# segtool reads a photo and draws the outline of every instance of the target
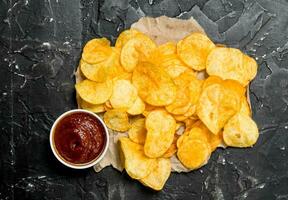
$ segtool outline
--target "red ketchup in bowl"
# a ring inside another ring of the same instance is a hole
[[[98,158],[98,157],[103,151],[107,141],[104,127],[97,118],[92,115],[88,113],[82,112],[75,112],[77,113],[72,113],[64,117],[58,122],[54,132],[54,144],[56,148],[58,155],[68,162],[74,164],[81,164],[88,163]]]

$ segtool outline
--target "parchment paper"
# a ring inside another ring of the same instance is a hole
[[[165,43],[169,41],[174,41],[176,42],[182,39],[186,36],[194,32],[200,32],[206,34],[202,27],[192,18],[185,20],[171,18],[164,16],[156,18],[146,17],[141,18],[138,22],[134,23],[131,27],[140,31],[146,34],[152,39],[159,45]],[[122,165],[121,165],[118,147],[118,139],[121,137],[126,137],[129,135],[126,133],[119,133],[109,129],[110,137],[110,141],[109,148],[105,156],[100,163],[94,166],[94,169],[97,173],[107,166],[111,166],[120,171],[124,170]],[[171,157],[172,168],[172,172],[189,172],[190,170],[183,166],[175,155]],[[76,78],[76,83],[80,81],[84,78],[80,71],[79,66],[75,74]],[[204,80],[205,74],[199,72],[198,77]],[[80,97],[76,96],[79,108],[79,98]],[[183,131],[180,130],[177,134],[182,134]],[[248,97],[249,104],[250,102]]]

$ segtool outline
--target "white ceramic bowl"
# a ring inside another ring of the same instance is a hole
[[[96,114],[92,112],[85,110],[79,109],[75,109],[66,112],[59,116],[54,123],[50,131],[50,146],[54,155],[57,159],[59,161],[66,166],[71,168],[78,169],[85,169],[91,167],[100,162],[100,161],[104,156],[106,153],[108,149],[109,143],[109,133],[107,128],[105,124],[100,117]],[[104,129],[106,137],[106,142],[104,147],[102,151],[96,158],[91,161],[87,163],[79,164],[74,164],[67,161],[63,158],[61,157],[56,148],[54,141],[54,135],[55,129],[57,125],[60,121],[62,119],[68,115],[74,113],[87,113],[96,118],[102,125]]]

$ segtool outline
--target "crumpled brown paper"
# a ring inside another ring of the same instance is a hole
[[[182,39],[186,36],[194,32],[200,32],[205,34],[205,32],[201,26],[192,18],[185,20],[171,18],[164,16],[162,16],[157,18],[145,17],[142,18],[137,22],[130,27],[136,29],[148,35],[152,39],[159,45],[167,42],[172,41],[176,42]],[[110,142],[108,150],[104,158],[100,162],[100,163],[94,166],[94,169],[97,173],[107,166],[111,166],[120,171],[124,170],[122,165],[121,165],[118,146],[118,139],[121,137],[126,137],[129,135],[126,133],[119,133],[109,129],[110,137]],[[172,169],[173,172],[189,172],[190,170],[183,166],[180,162],[175,155],[171,157]],[[83,76],[78,68],[75,74],[76,78],[76,83],[83,80]],[[204,78],[204,74],[199,72],[198,77],[200,78]],[[79,97],[77,95],[77,103]],[[181,130],[178,134],[182,134]],[[79,102],[78,105],[79,108]]]

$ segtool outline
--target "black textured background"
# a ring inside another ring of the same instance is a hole
[[[287,108],[288,98],[288,0],[282,0],[128,0],[7,0],[0,0],[0,156],[0,199],[62,199],[66,200],[81,199],[126,199],[179,199],[184,200],[199,199],[248,199],[255,200],[288,199],[288,112]],[[136,181],[132,181],[125,173],[120,173],[109,167],[99,173],[95,173],[92,169],[80,171],[75,171],[64,167],[55,160],[49,147],[48,137],[53,121],[63,112],[76,107],[73,74],[79,60],[82,47],[91,38],[104,36],[114,41],[118,34],[142,16],[159,16],[166,15],[171,17],[188,18],[192,16],[200,23],[215,42],[219,42],[239,48],[256,59],[259,65],[258,75],[251,85],[251,97],[254,117],[261,131],[261,135],[255,147],[251,149],[236,149],[218,150],[213,155],[208,165],[199,170],[186,174],[172,174],[162,192],[154,192],[144,187]]]

